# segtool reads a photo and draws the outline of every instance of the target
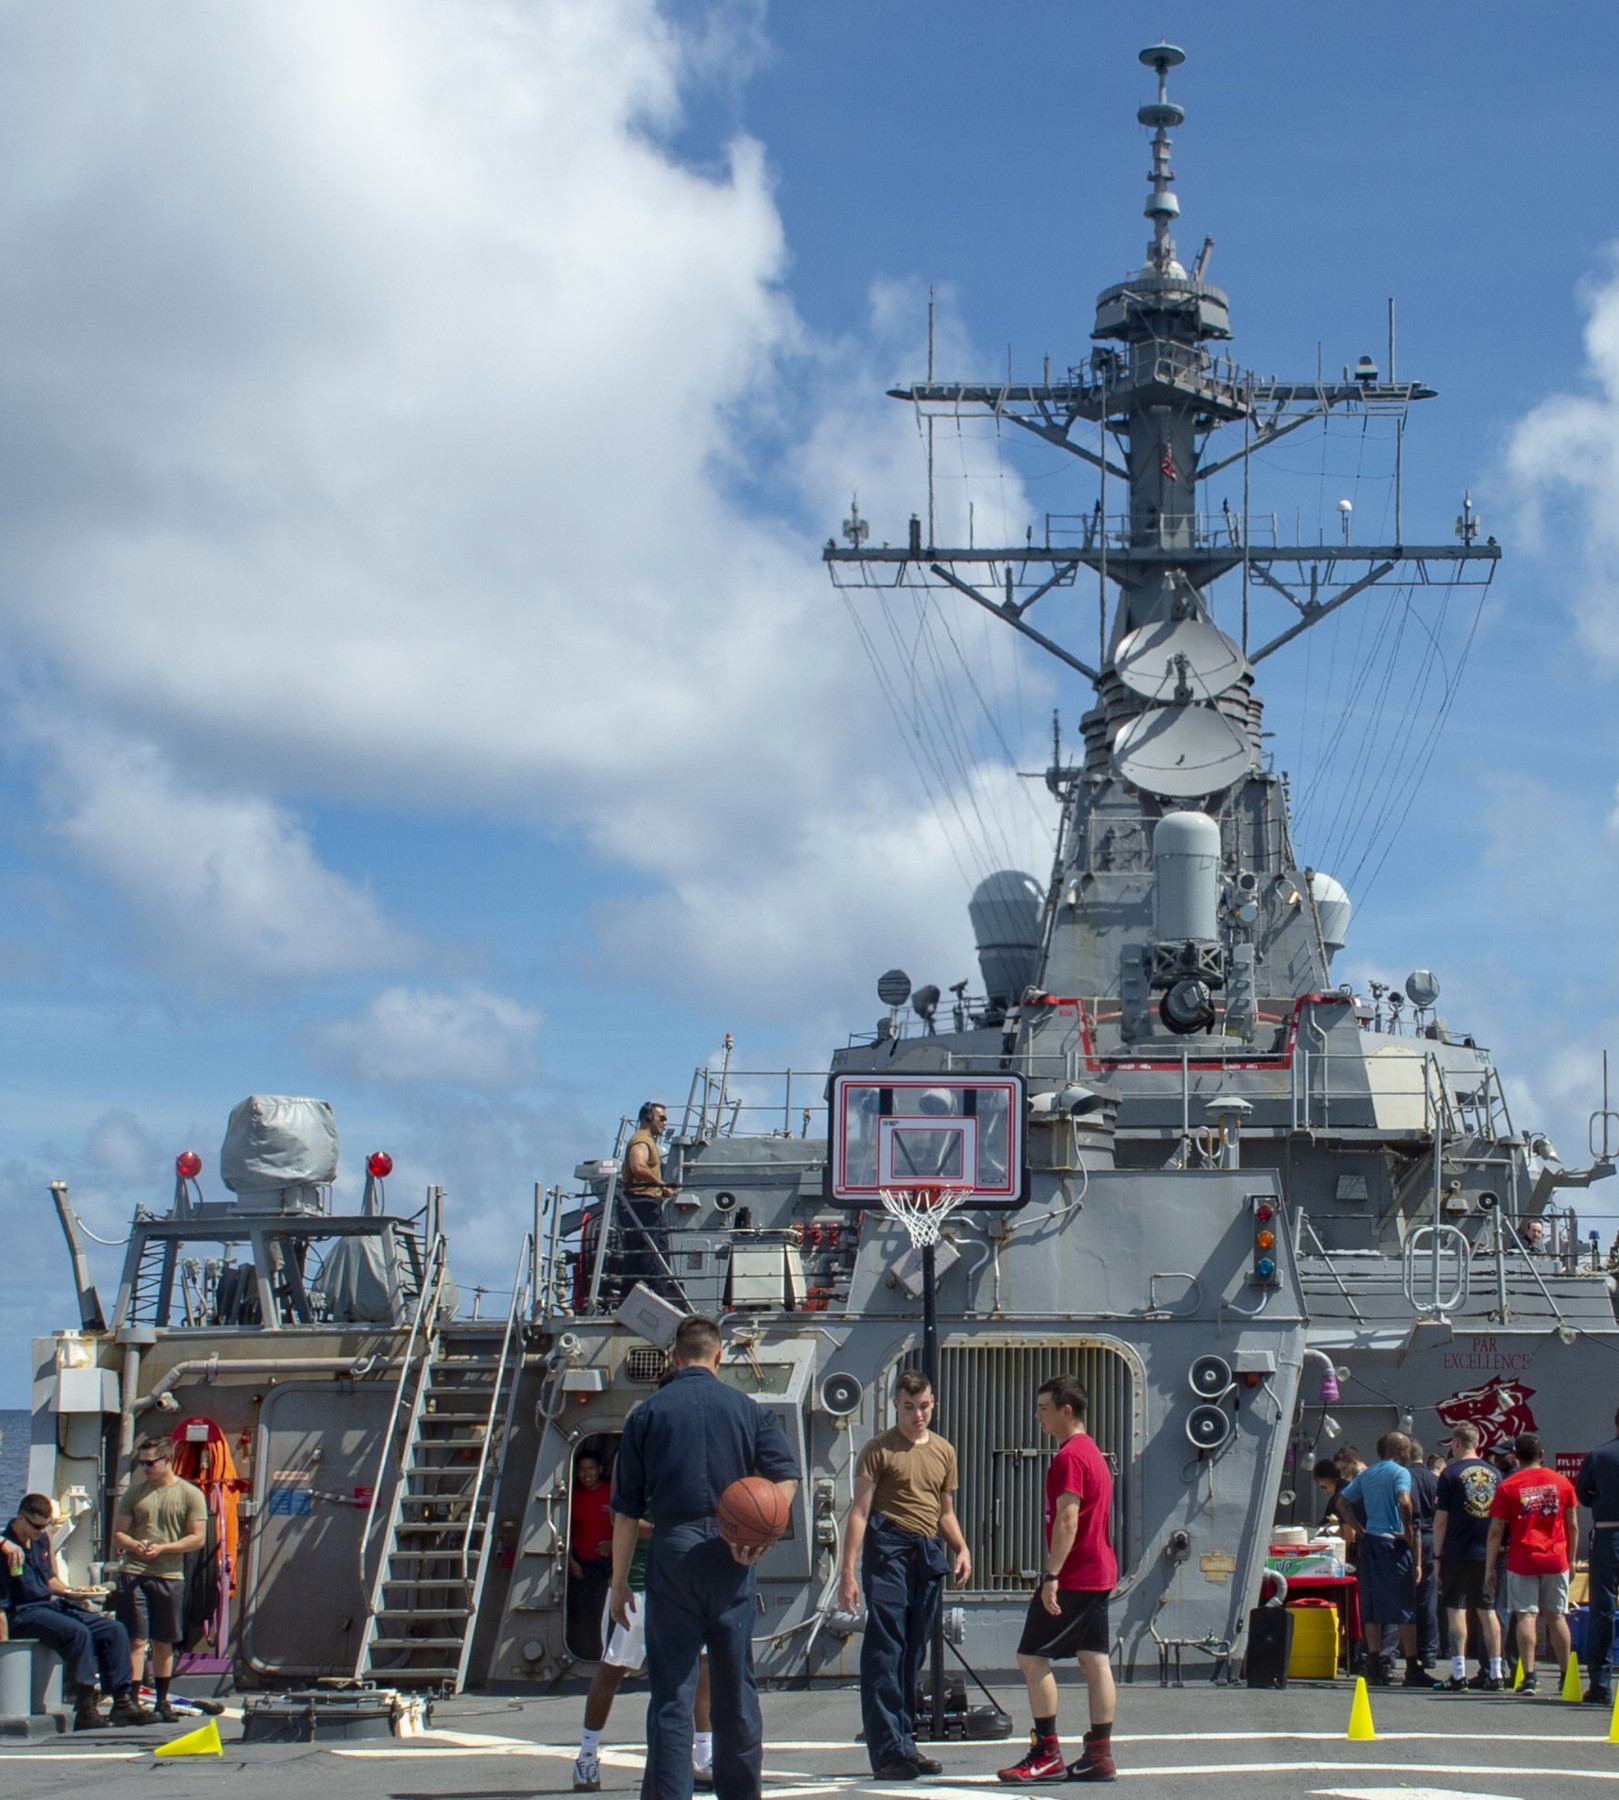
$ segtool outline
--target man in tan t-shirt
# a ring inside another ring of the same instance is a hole
[[[663,1180],[659,1142],[667,1127],[667,1111],[662,1103],[647,1100],[639,1110],[637,1129],[626,1145],[621,1182],[621,1197],[624,1213],[625,1273],[628,1281],[640,1280],[655,1292],[675,1299],[668,1271],[669,1240],[663,1216],[663,1201],[675,1195],[678,1189]]]
[[[914,1728],[921,1669],[932,1634],[943,1577],[949,1568],[959,1588],[971,1577],[971,1557],[953,1507],[958,1465],[952,1445],[929,1430],[935,1400],[926,1375],[908,1368],[896,1382],[897,1426],[869,1442],[858,1459],[853,1502],[846,1521],[840,1583],[840,1605],[851,1612],[857,1603],[856,1560],[860,1559],[867,1614],[861,1650],[860,1681],[866,1748],[875,1774],[883,1780],[908,1780],[941,1772],[942,1764],[917,1750]],[[947,1561],[941,1536],[954,1557]]]
[[[112,1542],[122,1554],[122,1568],[112,1600],[112,1611],[128,1631],[135,1680],[141,1680],[146,1649],[150,1642],[157,1717],[172,1722],[180,1717],[169,1702],[175,1646],[183,1634],[184,1557],[206,1545],[208,1508],[202,1491],[174,1471],[172,1445],[164,1439],[147,1439],[137,1449],[138,1478],[118,1500]]]

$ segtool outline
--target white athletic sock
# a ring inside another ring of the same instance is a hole
[[[695,1767],[705,1769],[711,1766],[713,1759],[713,1736],[711,1732],[695,1732],[693,1758]]]
[[[1497,1679],[1504,1679],[1506,1673],[1504,1659],[1498,1656],[1490,1659],[1490,1675]]]
[[[1456,1654],[1451,1657],[1452,1671],[1452,1679],[1459,1682],[1466,1678],[1466,1664],[1465,1655]]]
[[[602,1738],[602,1731],[588,1728],[582,1729],[580,1745],[580,1759],[586,1759],[597,1756]]]

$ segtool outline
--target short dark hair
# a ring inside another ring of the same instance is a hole
[[[677,1329],[673,1343],[673,1354],[676,1362],[683,1365],[709,1359],[723,1342],[720,1327],[714,1319],[703,1315],[693,1314],[684,1319]]]
[[[1542,1438],[1535,1432],[1522,1432],[1514,1440],[1513,1449],[1520,1462],[1541,1462],[1543,1455]]]
[[[932,1392],[932,1383],[924,1371],[913,1368],[906,1368],[900,1372],[896,1380],[895,1388],[896,1398],[906,1396],[915,1396]]]
[[[1312,1478],[1316,1480],[1326,1480],[1337,1481],[1340,1477],[1340,1473],[1337,1463],[1329,1458],[1322,1458],[1315,1461],[1312,1470]]]
[[[638,1116],[638,1124],[643,1125],[649,1124],[654,1111],[660,1109],[667,1111],[665,1103],[654,1100],[647,1100],[641,1106]]]
[[[1077,1422],[1084,1423],[1088,1410],[1088,1393],[1084,1385],[1077,1377],[1070,1374],[1060,1374],[1051,1377],[1042,1383],[1037,1391],[1041,1395],[1049,1395],[1058,1409],[1068,1408]]]
[[[48,1526],[54,1521],[55,1513],[54,1504],[50,1497],[37,1493],[30,1493],[23,1496],[18,1509],[18,1515],[36,1526]]]
[[[1356,1445],[1347,1441],[1338,1446],[1332,1455],[1335,1462],[1351,1461],[1363,1463],[1365,1459]]]
[[[1423,1444],[1412,1436],[1407,1438],[1407,1455],[1406,1460],[1413,1463],[1423,1461],[1426,1454]]]
[[[172,1441],[166,1437],[143,1437],[135,1447],[135,1454],[137,1458],[143,1455],[149,1455],[173,1462],[175,1453]]]

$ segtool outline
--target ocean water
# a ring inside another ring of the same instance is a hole
[[[29,1414],[24,1410],[0,1409],[0,1520],[10,1519],[24,1490],[29,1436]]]

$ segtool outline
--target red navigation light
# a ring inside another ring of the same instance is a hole
[[[1255,1216],[1258,1221],[1265,1222],[1271,1220],[1274,1216],[1275,1210],[1272,1204],[1265,1202],[1259,1204],[1255,1209]]]
[[[200,1173],[203,1165],[200,1155],[192,1150],[187,1150],[176,1156],[175,1165],[177,1175],[184,1180],[194,1180]]]
[[[372,1153],[367,1157],[366,1166],[368,1174],[375,1178],[385,1178],[393,1172],[393,1159],[387,1152],[378,1150]]]

